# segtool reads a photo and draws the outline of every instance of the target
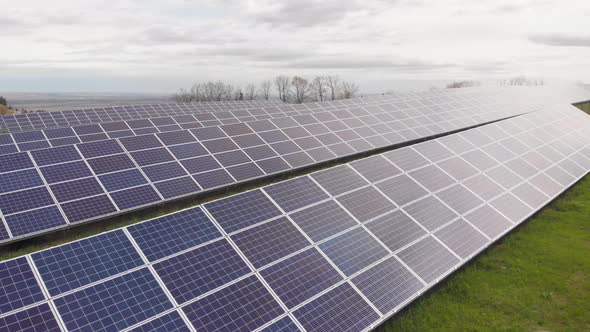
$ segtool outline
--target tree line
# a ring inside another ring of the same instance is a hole
[[[196,83],[189,89],[182,89],[177,93],[173,95],[174,99],[178,102],[222,101],[231,100],[250,100],[263,99],[267,100],[276,96],[282,101],[286,103],[297,103],[343,99],[349,99],[355,97],[359,92],[359,86],[356,82],[345,81],[334,75],[318,76],[310,80],[300,76],[292,76],[280,75],[271,80],[267,80],[263,81],[258,84],[250,83],[242,87],[229,84],[219,81],[215,82],[211,81],[202,83]]]
[[[545,81],[542,79],[538,79],[528,78],[524,76],[519,76],[511,78],[507,79],[504,79],[499,82],[500,86],[541,86],[545,85]],[[480,86],[482,82],[471,80],[465,80],[461,81],[455,81],[450,83],[446,85],[446,88],[458,88],[473,87]]]

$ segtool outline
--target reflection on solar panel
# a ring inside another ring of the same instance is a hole
[[[381,96],[359,102],[328,107],[312,110],[305,105],[287,106],[293,111],[306,110],[310,114],[249,122],[81,143],[0,156],[0,181],[9,184],[0,195],[0,211],[6,217],[8,237],[1,238],[0,242],[24,237],[136,209],[165,201],[214,189],[390,145],[439,134],[529,111],[530,105],[513,105],[511,100],[491,100],[480,93],[456,94],[430,93],[427,98],[405,100]],[[331,174],[315,179],[332,194],[340,193],[365,181],[351,175],[352,170],[345,170],[349,183],[330,183]],[[341,203],[357,214],[376,208],[375,204],[359,204],[353,192],[348,198],[343,198]],[[52,208],[59,216],[38,224],[29,216],[34,210]],[[74,127],[74,132],[95,135],[102,126],[90,125],[83,127]],[[455,163],[442,166],[456,172],[462,170],[467,166]],[[30,181],[15,184],[13,178],[26,176]],[[291,205],[306,204],[303,197],[297,197]],[[30,136],[32,132],[12,134],[11,138]],[[425,152],[439,150],[439,146],[424,146]],[[402,180],[410,186],[414,180],[399,178],[391,181]],[[387,209],[390,203],[383,202],[378,208]],[[123,128],[110,123],[109,129]],[[397,166],[403,170],[412,164]],[[417,103],[430,106],[411,107]],[[420,188],[416,188],[415,195],[421,195]],[[376,170],[374,177],[383,170]]]
[[[63,324],[68,330],[157,329],[211,331],[215,330],[364,331],[375,327],[520,223],[590,171],[590,121],[586,114],[564,107],[552,111],[536,112],[401,149],[285,181],[81,240],[0,263],[0,328],[9,329],[19,326],[51,330]],[[490,159],[483,169],[463,157],[485,152],[489,145],[509,143],[521,146],[520,151],[507,160]],[[347,200],[350,195],[364,190],[380,208],[378,213],[364,208],[362,200]],[[478,170],[467,175],[446,170],[449,165],[458,165],[457,160],[464,161]],[[513,171],[511,185],[496,184],[506,173],[491,172],[501,167]],[[384,184],[402,184],[413,199],[407,199]],[[427,152],[434,142],[444,148],[445,154]],[[440,170],[435,178],[425,177],[421,169]],[[528,163],[531,154],[548,160],[544,163]],[[434,187],[429,181],[441,178],[440,173],[450,178]],[[494,138],[486,133],[502,133]]]
[[[197,113],[204,113],[203,118],[207,118],[209,113],[225,113],[230,111],[247,113],[248,109],[283,104],[278,100],[251,100],[246,101],[228,101],[170,104],[138,105],[61,111],[43,112],[0,116],[0,130],[7,130],[15,132],[49,128],[57,128],[46,131],[47,136],[55,139],[59,139],[68,136],[72,129],[59,127],[69,127],[83,124],[85,125],[126,120],[130,120],[130,124],[139,128],[147,122],[141,119],[169,116],[173,116],[182,122],[185,117]],[[175,121],[158,120],[158,125],[175,125]],[[108,125],[109,132],[123,129],[120,125]],[[87,132],[91,132],[95,126],[88,126]],[[31,134],[24,134],[21,136],[30,138]],[[124,129],[129,129],[126,125]]]

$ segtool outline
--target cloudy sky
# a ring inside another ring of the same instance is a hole
[[[3,15],[0,31],[0,91],[44,92],[75,91],[154,92],[169,93],[198,81],[221,80],[240,85],[263,80],[281,74],[310,76],[329,73],[358,82],[364,92],[376,92],[445,82],[457,79],[474,79],[487,80],[518,75],[541,77],[549,81],[590,81],[590,0],[512,0],[503,1],[437,0],[300,0],[296,1],[256,0],[157,0],[86,1],[0,0]]]

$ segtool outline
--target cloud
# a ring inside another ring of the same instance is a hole
[[[455,64],[429,62],[417,60],[393,60],[382,58],[358,57],[347,55],[313,58],[305,60],[296,60],[285,64],[287,68],[315,69],[319,70],[324,69],[356,69],[360,70],[367,69],[386,69],[404,73],[411,73],[433,71],[455,67]]]
[[[529,40],[533,42],[533,43],[551,46],[579,47],[590,47],[590,35],[584,36],[577,36],[558,34],[542,34],[540,35],[533,35],[529,37]]]

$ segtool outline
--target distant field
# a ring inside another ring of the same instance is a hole
[[[0,115],[5,115],[14,113],[14,111],[3,105],[0,105]]]

